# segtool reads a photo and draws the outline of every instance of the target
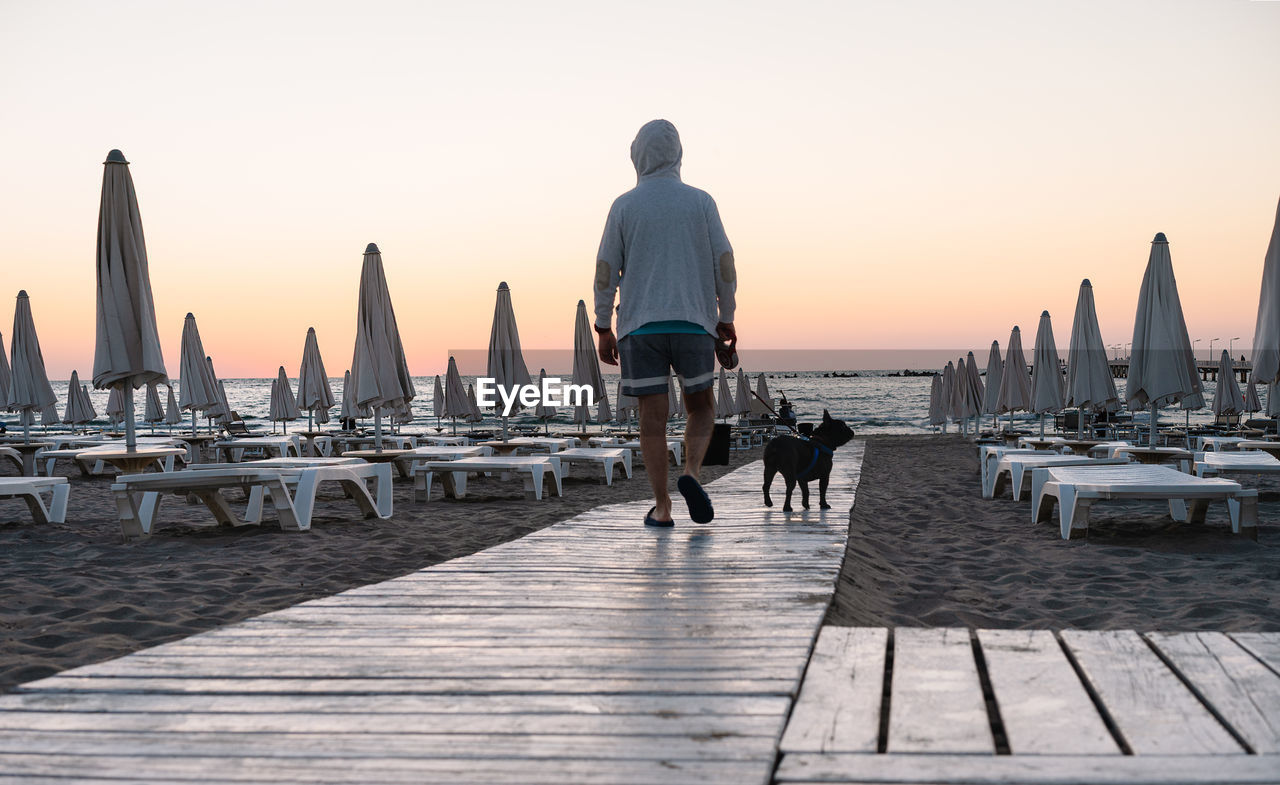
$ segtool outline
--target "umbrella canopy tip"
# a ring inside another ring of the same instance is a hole
[[[1167,238],[1163,232],[1158,232],[1153,239],[1153,243],[1167,243]]]
[[[499,285],[498,290],[500,291],[509,289],[508,285],[505,281],[501,281]]]
[[[1049,313],[1047,310],[1043,310],[1041,316],[1042,318],[1047,317],[1049,317]]]
[[[24,290],[20,290],[17,296],[19,298],[28,298],[28,294],[27,293],[24,288]]]
[[[192,312],[188,312],[185,318],[188,319],[194,319],[194,316]]]
[[[1086,278],[1082,280],[1081,286],[1083,287],[1087,287],[1091,288],[1091,284],[1090,280]]]
[[[315,332],[315,328],[313,327],[309,327],[307,331],[308,334],[314,334]]]
[[[366,254],[381,253],[376,243],[369,243],[366,248],[365,253]]]
[[[104,163],[108,164],[111,163],[115,163],[128,164],[128,162],[125,158],[124,154],[118,148],[110,150]]]

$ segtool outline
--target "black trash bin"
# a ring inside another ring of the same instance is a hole
[[[728,465],[730,449],[730,426],[725,423],[718,423],[713,426],[713,431],[707,451],[703,461],[703,465]]]

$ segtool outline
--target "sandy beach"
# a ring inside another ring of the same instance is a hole
[[[518,483],[479,479],[469,484],[467,499],[412,503],[412,485],[398,480],[395,487],[395,513],[390,520],[363,520],[352,514],[353,506],[335,494],[320,500],[310,532],[284,533],[270,520],[263,526],[217,529],[203,506],[187,506],[174,496],[162,504],[162,517],[170,523],[147,540],[123,545],[109,492],[110,479],[73,477],[67,524],[35,526],[19,501],[0,507],[0,691],[69,668],[110,658],[308,600],[401,575],[512,540],[602,504],[642,499],[651,492],[638,457],[633,478],[605,486],[597,469],[577,467],[565,477],[565,496],[526,501]],[[709,481],[761,455],[759,449],[731,453],[732,466],[704,467],[703,481]]]
[[[1160,503],[1105,503],[1094,507],[1087,540],[1062,541],[1057,525],[1029,523],[1029,501],[981,498],[975,447],[958,436],[876,437],[868,442],[838,591],[827,622],[842,625],[905,626],[956,626],[1010,628],[1262,631],[1280,631],[1280,601],[1275,590],[1280,578],[1280,540],[1274,522],[1280,518],[1280,487],[1274,480],[1262,483],[1258,542],[1232,535],[1223,506],[1212,505],[1205,525],[1174,524]]]

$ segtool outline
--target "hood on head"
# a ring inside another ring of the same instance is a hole
[[[682,148],[678,133],[674,125],[666,120],[659,119],[651,121],[642,126],[631,146],[631,157],[639,178],[654,176],[679,176],[682,157]]]

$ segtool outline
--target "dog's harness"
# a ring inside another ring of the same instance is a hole
[[[797,474],[796,480],[805,480],[817,465],[819,459],[822,454],[833,455],[834,451],[830,448],[816,440],[805,437],[798,437],[802,440],[814,448],[813,454],[811,460],[806,468]]]

